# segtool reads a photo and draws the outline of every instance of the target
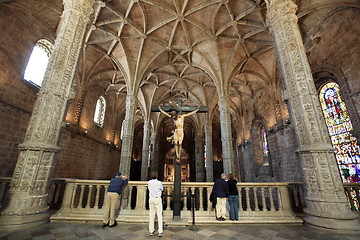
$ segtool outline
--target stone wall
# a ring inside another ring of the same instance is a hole
[[[61,149],[56,158],[56,162],[53,177],[58,178],[65,178],[88,179],[94,180],[97,179],[109,179],[114,176],[115,172],[119,170],[120,152],[118,149],[114,149],[112,146],[100,143],[96,140],[86,136],[75,134],[66,128],[63,128],[60,144]]]
[[[302,182],[302,171],[300,162],[295,154],[297,147],[295,132],[291,125],[286,125],[268,132],[267,136],[270,155],[270,163],[268,175],[262,175],[255,171],[254,145],[252,140],[250,140],[245,143],[239,145],[238,149],[241,173],[241,181],[248,182],[272,182],[276,181],[281,182]],[[261,170],[266,172],[265,169]]]
[[[0,126],[0,176],[7,177],[11,177],[19,154],[18,145],[23,142],[25,134],[34,104],[38,90],[36,87],[22,79],[25,68],[33,47],[33,43],[35,42],[39,35],[38,29],[34,29],[32,25],[25,18],[19,19],[12,14],[8,9],[2,7],[0,10],[0,16],[1,22],[7,24],[0,24],[0,30],[1,34],[0,39]],[[13,34],[15,31],[22,34]]]
[[[18,144],[23,143],[25,135],[36,99],[39,88],[24,80],[23,77],[30,55],[35,44],[40,38],[54,39],[49,28],[45,30],[43,25],[31,16],[24,14],[14,13],[2,5],[0,12],[0,16],[1,22],[7,24],[0,24],[0,126],[0,177],[11,177],[13,173],[19,154]],[[108,144],[111,138],[115,122],[112,117],[107,118],[104,128],[100,128],[93,124],[92,120],[96,102],[96,93],[92,97],[88,98],[87,108],[83,114],[84,118],[80,120],[83,126],[89,126],[89,136],[84,136],[80,127],[73,127],[71,124],[71,130],[64,127],[59,144],[61,150],[56,157],[53,177],[79,178],[86,179],[110,179],[118,169],[120,158],[120,149]],[[115,137],[119,138],[121,125],[117,124]],[[73,111],[74,107],[70,107],[69,115],[74,115]],[[110,110],[106,112],[111,116],[113,114]],[[115,144],[120,144],[119,140]],[[77,103],[71,103],[72,106]]]

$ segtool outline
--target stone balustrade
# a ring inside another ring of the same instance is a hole
[[[230,223],[300,223],[303,221],[296,216],[292,209],[293,203],[290,202],[295,198],[290,198],[289,189],[295,192],[294,184],[284,183],[238,183],[239,199],[239,221]],[[107,192],[109,181],[83,180],[65,179],[66,185],[61,209],[56,214],[51,217],[51,221],[62,221],[66,220],[77,221],[101,221],[103,214],[103,206],[105,193]],[[209,199],[213,187],[213,183],[199,182],[186,182],[182,183],[181,212],[181,221],[187,224],[192,222],[191,199],[192,194],[195,198],[195,221],[202,224],[211,223],[215,223],[215,212]],[[131,181],[124,190],[120,202],[120,207],[117,219],[118,221],[133,222],[148,222],[148,203],[147,182]],[[172,220],[172,205],[173,183],[165,182],[164,185],[163,199],[164,209],[163,215],[165,224],[171,224]],[[302,202],[298,198],[297,202]]]
[[[302,213],[302,209],[305,207],[304,194],[304,190],[301,183],[238,183],[239,197],[239,221],[233,223],[285,223],[302,222],[296,217],[296,213]],[[60,209],[56,214],[51,217],[51,221],[101,221],[103,214],[102,208],[109,181],[104,180],[52,179],[49,189],[49,206],[53,209]],[[191,199],[191,195],[195,195],[195,215],[196,223],[213,223],[215,219],[215,212],[209,199],[213,183],[199,182],[187,183],[182,183],[182,206],[181,217],[187,223],[192,222]],[[147,182],[139,182],[131,181],[124,190],[120,202],[121,207],[117,221],[138,222],[143,222],[148,220],[148,203]],[[359,211],[360,188],[360,184],[348,183],[344,183],[344,190],[348,198],[352,211]],[[164,218],[165,224],[172,221],[172,201],[173,183],[164,183],[163,199],[164,207]],[[7,206],[4,200],[5,195],[9,188],[11,178],[0,178],[0,210]]]

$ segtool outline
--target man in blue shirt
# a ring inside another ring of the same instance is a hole
[[[225,221],[226,211],[226,201],[228,200],[229,194],[229,189],[228,184],[225,179],[226,179],[226,174],[224,173],[222,173],[220,178],[216,180],[214,185],[213,190],[216,194],[217,199],[216,204],[216,219],[220,221]]]
[[[105,226],[114,227],[118,224],[117,223],[115,219],[115,213],[118,207],[119,199],[119,197],[122,191],[124,185],[128,184],[128,180],[126,176],[122,176],[120,172],[116,172],[115,174],[115,178],[111,179],[109,188],[105,198],[104,209],[104,215],[102,227],[107,227]]]

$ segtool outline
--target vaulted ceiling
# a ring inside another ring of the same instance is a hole
[[[237,134],[243,139],[249,137],[249,127],[256,116],[262,118],[268,128],[289,118],[286,105],[281,98],[282,83],[279,74],[273,42],[266,23],[266,3],[262,0],[106,0],[96,5],[92,23],[85,38],[85,44],[79,64],[76,80],[78,96],[89,94],[94,89],[101,90],[110,102],[115,117],[124,116],[126,94],[138,95],[139,105],[138,118],[151,119],[154,125],[159,125],[161,118],[155,114],[150,115],[150,106],[156,104],[167,104],[171,101],[182,100],[184,105],[199,105],[208,106],[209,114],[195,117],[200,128],[204,122],[205,118],[212,119],[219,114],[217,104],[219,96],[228,96],[230,101],[231,114]],[[298,7],[299,26],[305,40],[311,43],[314,29],[337,11],[347,8],[360,7],[357,0],[342,1],[338,0],[312,0],[306,1],[294,0]],[[47,28],[52,30],[55,35],[62,11],[62,0],[0,0],[0,3],[34,18],[41,20]]]

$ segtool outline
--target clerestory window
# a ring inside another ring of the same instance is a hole
[[[40,39],[35,45],[32,52],[28,63],[24,74],[24,79],[39,87],[41,86],[45,73],[51,53],[52,52],[53,44],[49,41],[45,39]]]
[[[102,96],[100,96],[97,101],[95,110],[94,119],[95,124],[99,126],[99,127],[103,127],[105,117],[106,103],[105,98]]]

